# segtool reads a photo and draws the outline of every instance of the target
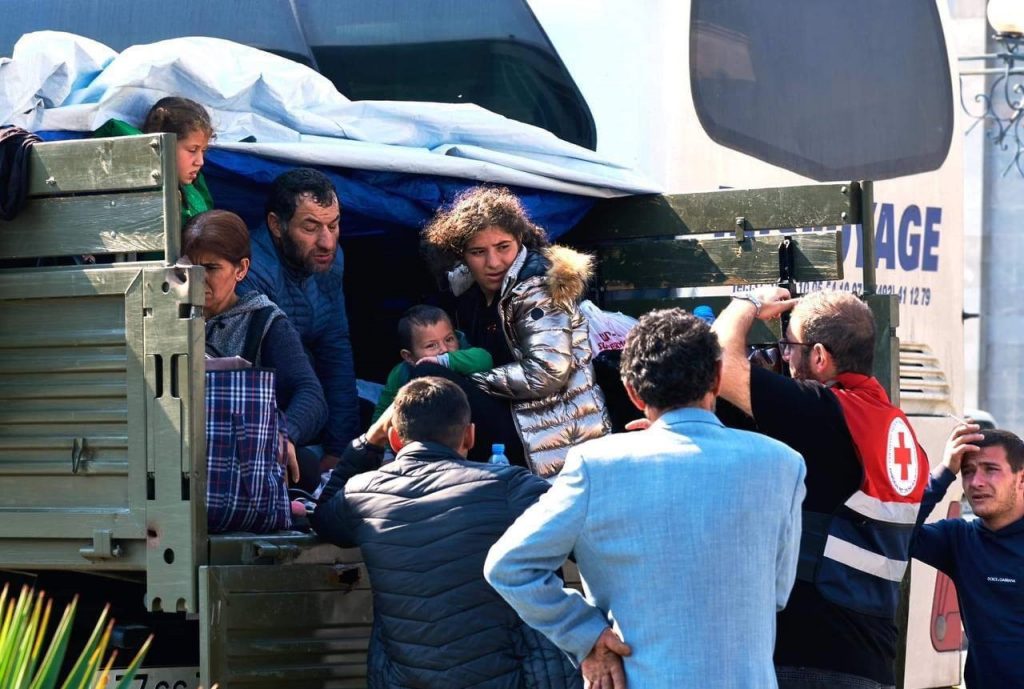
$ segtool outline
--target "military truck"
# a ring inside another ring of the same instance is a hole
[[[34,581],[59,597],[79,592],[86,607],[110,599],[119,622],[114,644],[131,648],[151,629],[157,636],[142,682],[175,689],[219,682],[222,687],[364,687],[365,657],[372,612],[369,582],[358,551],[337,549],[303,532],[207,534],[205,508],[203,268],[178,264],[181,232],[172,134],[36,144],[31,153],[28,203],[14,220],[0,223],[0,562],[5,578]],[[872,237],[872,183],[855,182],[778,188],[628,197],[601,201],[565,239],[598,254],[600,269],[593,296],[633,315],[666,305],[693,305],[686,298],[663,296],[674,288],[843,279],[842,224],[859,224]],[[878,320],[877,372],[892,396],[898,397],[897,297],[871,294],[871,271],[862,280]],[[153,251],[164,253],[161,261],[125,260]],[[778,336],[763,330],[751,337],[764,342]],[[94,266],[76,260],[84,254],[100,259]],[[825,227],[820,231],[792,233],[794,227]]]

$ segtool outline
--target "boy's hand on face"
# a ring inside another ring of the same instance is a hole
[[[440,365],[439,357],[435,356],[424,357],[419,359],[416,363],[417,366],[422,364],[429,363],[437,365]]]

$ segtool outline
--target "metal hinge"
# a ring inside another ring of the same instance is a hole
[[[737,216],[735,219],[734,237],[737,242],[742,243],[746,240],[745,231],[750,228],[749,224],[744,216]]]
[[[73,474],[77,474],[81,467],[81,462],[84,460],[88,461],[90,458],[90,451],[87,445],[86,438],[82,437],[80,444],[78,438],[74,438],[71,453],[71,466]]]
[[[121,546],[114,543],[112,536],[112,531],[108,529],[98,529],[93,531],[93,543],[91,547],[84,547],[79,550],[82,557],[91,561],[115,559],[120,557],[123,552]]]
[[[243,563],[256,563],[269,560],[281,562],[293,559],[300,554],[301,548],[295,544],[287,543],[275,543],[267,541],[257,541],[244,544],[243,549]]]

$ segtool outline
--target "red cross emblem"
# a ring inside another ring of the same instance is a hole
[[[888,432],[887,447],[887,472],[890,483],[900,496],[908,496],[912,494],[918,482],[918,449],[910,429],[902,418],[896,417],[891,421]]]
[[[894,449],[895,461],[901,468],[901,480],[906,482],[909,478],[909,469],[912,459],[910,448],[906,446],[904,433],[898,433],[899,445]]]

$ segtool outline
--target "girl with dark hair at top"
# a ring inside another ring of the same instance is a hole
[[[213,208],[213,200],[200,171],[204,164],[204,157],[214,133],[209,115],[203,106],[189,99],[180,97],[165,97],[156,102],[149,111],[140,129],[118,119],[111,119],[94,132],[94,137],[108,137],[156,133],[172,133],[177,136],[176,157],[183,226],[194,216]]]
[[[319,482],[318,467],[300,474],[294,448],[314,442],[327,418],[327,405],[318,379],[312,368],[297,332],[282,310],[263,294],[251,292],[238,296],[234,289],[248,272],[251,260],[250,239],[245,223],[233,212],[213,210],[197,215],[184,227],[181,252],[194,264],[205,267],[205,283],[206,353],[212,356],[222,357],[240,356],[249,340],[250,327],[262,327],[262,333],[257,333],[259,345],[254,365],[275,369],[275,389],[278,406],[285,416],[283,445],[292,482],[307,491],[314,491]]]

